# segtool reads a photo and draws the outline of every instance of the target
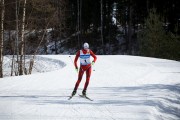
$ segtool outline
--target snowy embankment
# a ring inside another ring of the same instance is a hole
[[[48,56],[39,56],[42,65],[36,64],[36,69],[47,71],[47,72],[23,76],[11,77],[6,77],[0,80],[0,119],[3,120],[92,120],[96,119],[109,120],[116,120],[180,120],[180,63],[175,61],[151,58],[119,55],[115,56],[97,56],[98,58],[93,68],[91,80],[89,85],[87,93],[90,98],[95,99],[92,102],[82,98],[77,95],[70,100],[66,100],[72,91],[77,78],[77,74],[72,63],[68,55],[52,55]],[[78,93],[81,93],[85,80],[85,75],[78,89]],[[73,60],[75,56],[71,56]],[[54,70],[54,66],[56,66]]]

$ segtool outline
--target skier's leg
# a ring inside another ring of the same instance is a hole
[[[74,91],[76,91],[77,90],[80,83],[82,79],[82,77],[84,73],[84,71],[80,68],[78,76],[78,79],[75,85]]]
[[[83,93],[85,96],[86,94],[86,90],[89,84],[91,73],[91,67],[87,69],[86,72],[86,82],[84,86]]]

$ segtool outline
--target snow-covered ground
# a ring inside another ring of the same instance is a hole
[[[98,58],[93,68],[91,79],[87,92],[88,96],[95,101],[89,101],[83,98],[81,98],[77,95],[70,100],[67,100],[73,89],[77,78],[77,73],[75,72],[73,64],[68,55],[50,55],[48,56],[39,56],[38,59],[41,60],[40,64],[36,64],[36,68],[46,72],[29,75],[12,77],[7,77],[0,79],[0,120],[180,120],[180,62],[168,60],[151,58],[132,56],[119,55],[105,56],[97,56]],[[85,82],[85,75],[79,87],[78,92],[80,95]],[[74,60],[74,55],[70,57]]]

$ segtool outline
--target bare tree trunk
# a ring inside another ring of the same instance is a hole
[[[22,75],[23,75],[23,62],[24,48],[24,34],[25,20],[26,6],[26,0],[24,0],[23,13],[22,25],[21,36],[21,46],[20,50],[21,48],[20,53],[20,69],[19,74]]]
[[[28,75],[29,74],[33,73],[32,72],[33,67],[34,63],[34,58],[30,60],[29,71]]]
[[[103,19],[103,0],[101,0],[101,37],[102,43],[103,53],[104,55],[104,35],[103,34],[104,32],[103,28],[104,30]]]
[[[11,49],[11,50],[10,54],[13,54],[12,58],[11,71],[11,76],[13,76],[14,66],[14,59],[15,47],[12,41],[12,44],[11,41],[11,30],[9,30],[9,41]]]
[[[16,67],[15,75],[17,76],[19,73],[19,26],[18,28],[19,24],[19,20],[18,16],[19,12],[17,11],[19,11],[18,6],[18,0],[16,0],[16,38],[15,45],[17,57],[17,60],[16,61],[18,62],[14,63],[18,65],[15,65]]]
[[[15,74],[15,76],[18,76],[19,74],[20,69],[19,54],[19,16],[18,18],[19,12],[19,6],[20,2],[17,0],[16,1],[16,37],[14,47],[13,56],[12,63],[12,67],[11,76],[14,74],[12,72],[16,73]],[[17,57],[15,61],[15,53]]]
[[[79,33],[80,45],[81,47],[82,41],[82,34],[84,34],[84,31],[82,29],[82,0],[80,0],[79,7]]]
[[[0,78],[3,78],[3,48],[4,34],[4,11],[5,13],[4,4],[4,0],[1,0],[1,31],[0,35],[1,33],[0,42]]]
[[[127,47],[128,45],[128,54],[132,54],[132,7],[131,0],[129,0],[128,11],[128,17],[129,15],[128,20],[128,42]]]
[[[27,69],[25,65],[26,65],[26,42],[24,38],[24,64],[23,62],[24,66],[23,64],[24,68],[24,72],[26,76],[28,73],[27,74]]]
[[[58,11],[58,20],[60,21],[60,25],[58,29],[59,29],[59,33],[60,41],[60,45],[62,48],[61,44],[62,45],[61,41],[62,37],[62,28],[63,30],[62,25],[62,21],[61,23],[63,14],[62,10],[61,1],[59,2],[58,0],[58,7],[59,5],[58,9],[59,13]]]
[[[13,76],[14,68],[14,53],[13,55],[11,68],[11,76]]]
[[[80,2],[79,1],[81,0],[77,0],[77,6],[78,10],[77,21],[77,27],[78,41],[78,46],[80,49],[80,18],[79,20],[80,16]]]

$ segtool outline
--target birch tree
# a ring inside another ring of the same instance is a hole
[[[0,78],[3,78],[3,47],[4,33],[4,12],[5,14],[4,5],[4,0],[2,0],[0,1],[1,3],[1,27],[0,40]]]
[[[19,7],[18,9],[19,5],[18,7],[19,2],[20,1],[16,0],[16,39],[15,43],[17,58],[17,63],[19,63],[19,26],[18,28],[19,24],[19,16],[18,18],[19,12]],[[18,70],[15,71],[15,75],[18,75],[19,70],[19,66],[18,64],[16,69]]]
[[[23,13],[22,23],[21,34],[21,42],[20,55],[20,69],[19,74],[22,75],[23,75],[23,62],[24,48],[24,32],[25,24],[26,10],[26,0],[24,0]]]

